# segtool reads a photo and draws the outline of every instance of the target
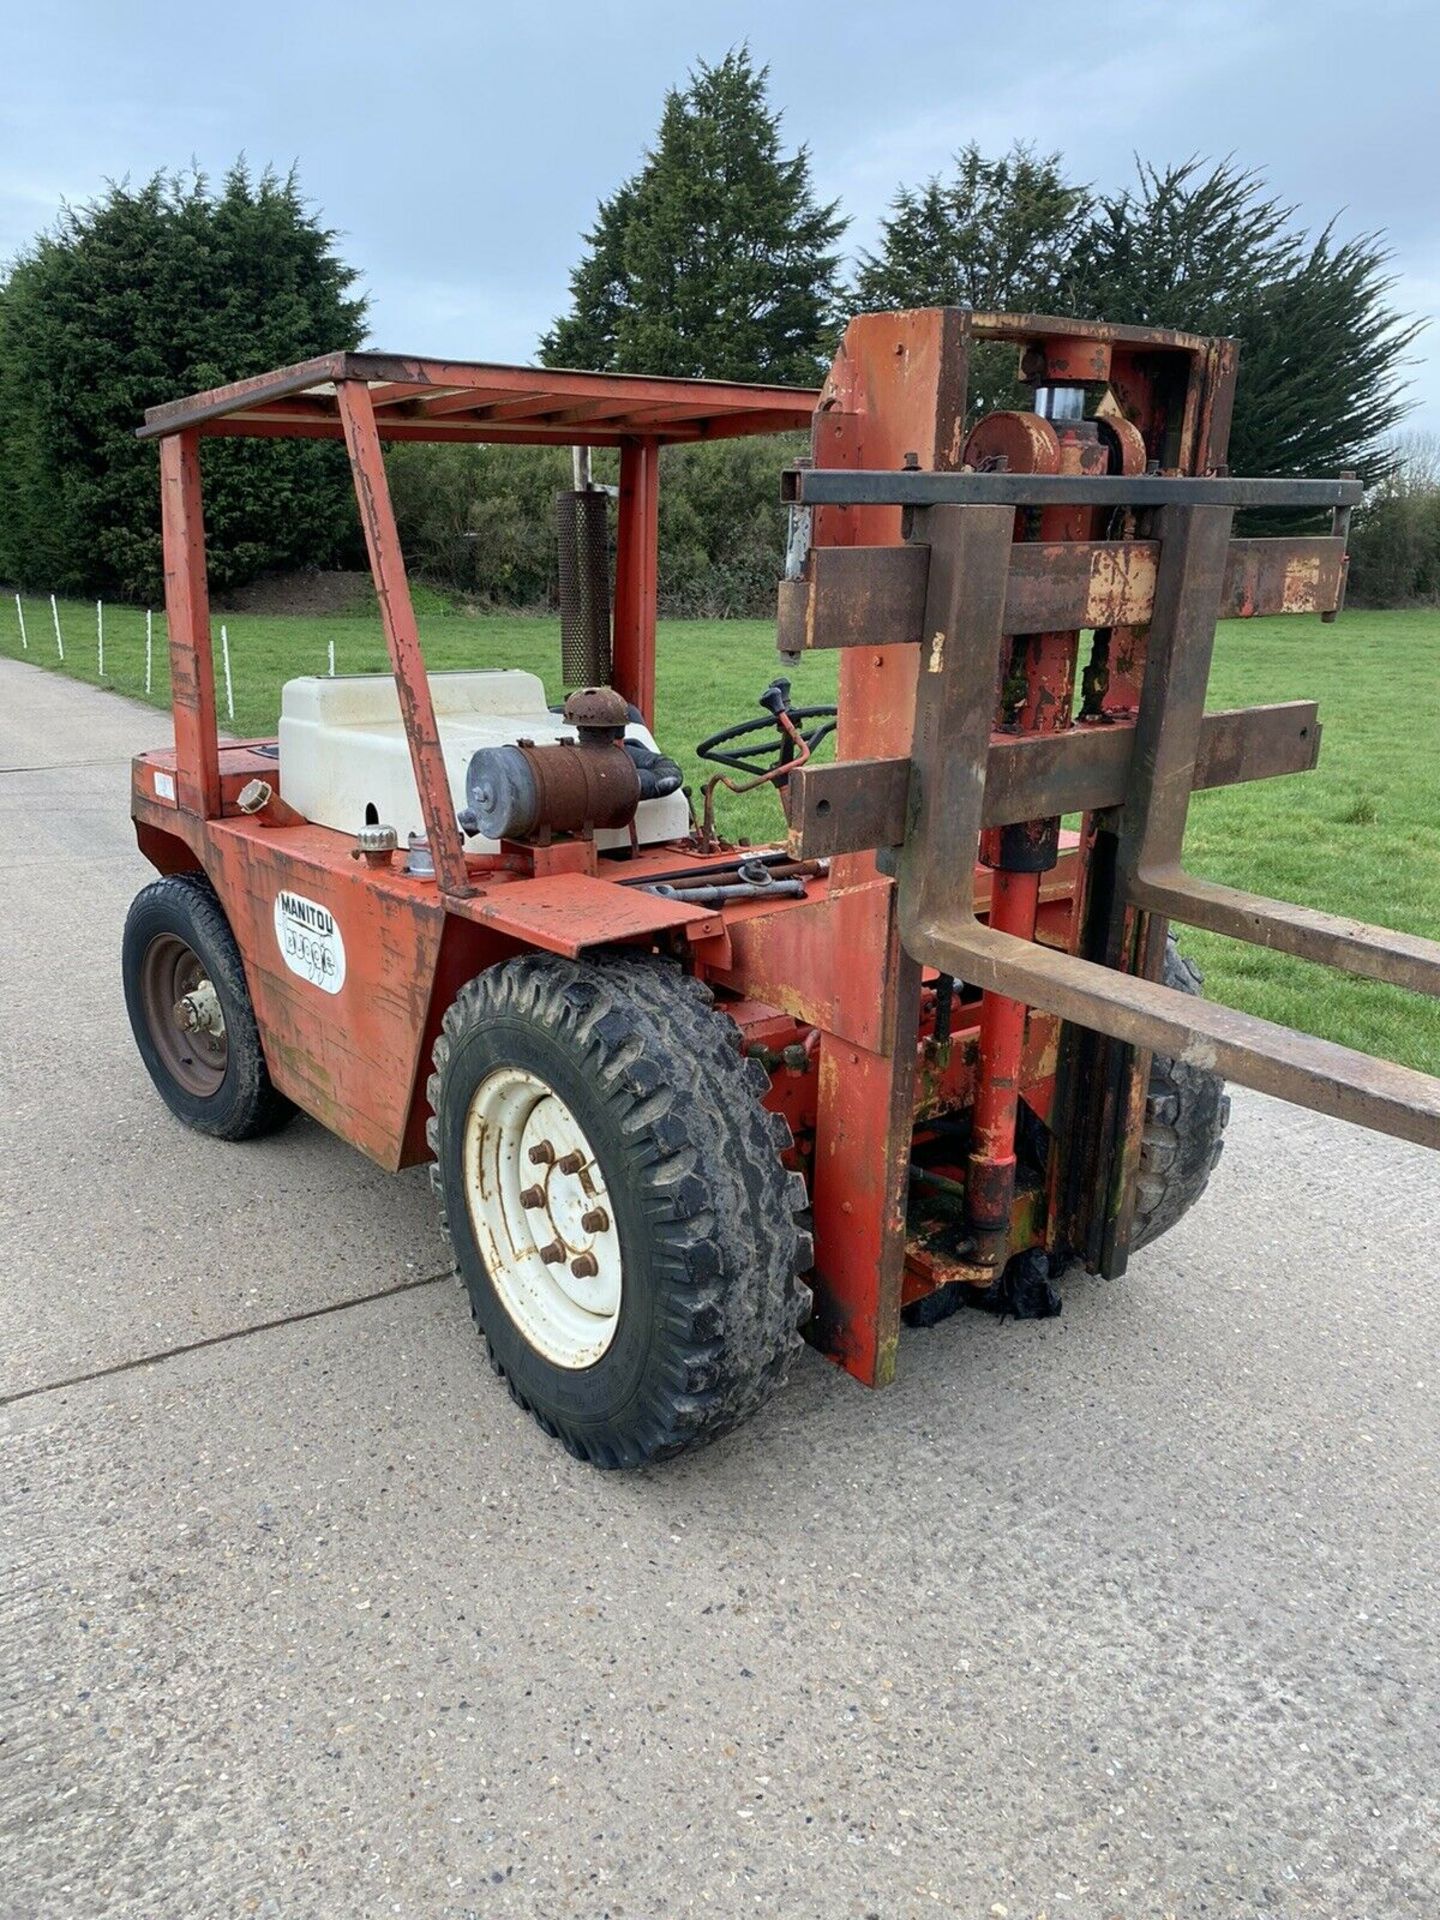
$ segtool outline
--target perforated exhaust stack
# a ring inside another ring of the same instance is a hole
[[[558,542],[558,574],[563,684],[568,687],[608,686],[611,675],[611,621],[606,492],[596,489],[560,491],[555,498]]]

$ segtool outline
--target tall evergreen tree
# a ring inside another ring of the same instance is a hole
[[[1094,315],[1131,324],[1177,328],[1203,334],[1224,333],[1258,284],[1288,273],[1298,254],[1293,208],[1267,192],[1260,176],[1225,161],[1207,170],[1195,158],[1161,170],[1137,159],[1137,184],[1098,198],[1079,240],[1069,277],[1072,294]]]
[[[1038,156],[1032,147],[1018,142],[999,159],[987,158],[973,142],[956,155],[952,177],[933,177],[919,189],[900,187],[882,224],[879,251],[861,254],[856,280],[857,299],[865,307],[958,306],[980,311],[1054,311],[1063,299],[1070,261],[1091,210],[1090,192],[1067,181],[1059,152]]]
[[[1039,154],[1019,141],[1003,156],[989,159],[973,142],[956,154],[950,177],[932,177],[922,188],[900,187],[882,224],[879,250],[860,255],[854,292],[856,306],[871,309],[920,306],[959,306],[974,311],[1064,312],[1066,306],[1069,266],[1092,206],[1089,190],[1068,181],[1060,153]],[[968,404],[972,412],[1027,405],[1026,391],[1017,384],[1014,348],[978,343],[971,355]]]
[[[1363,235],[1339,243],[1330,226],[1312,241],[1296,223],[1296,210],[1268,192],[1261,177],[1225,161],[1211,167],[1195,159],[1162,170],[1140,163],[1138,185],[1100,199],[1078,247],[1071,280],[1075,312],[1116,321],[1238,337],[1240,368],[1230,461],[1237,473],[1320,474],[1352,467],[1371,480],[1386,469],[1388,437],[1405,412],[1405,353],[1420,329],[1390,305],[1389,255],[1380,235]]]
[[[1161,169],[1140,161],[1136,184],[1098,198],[1066,181],[1059,155],[1038,156],[1021,145],[999,160],[987,160],[973,144],[958,156],[953,177],[898,192],[876,253],[862,255],[856,285],[857,299],[870,306],[954,304],[980,309],[1043,310],[1239,338],[1242,354],[1230,459],[1237,472],[1321,473],[1351,466],[1370,479],[1384,470],[1388,437],[1405,412],[1403,367],[1418,327],[1393,309],[1385,245],[1375,234],[1338,242],[1331,227],[1312,241],[1296,223],[1296,210],[1269,192],[1258,172],[1193,159]],[[992,350],[980,349],[972,373],[973,405],[1024,404]]]
[[[28,587],[152,597],[161,577],[155,448],[133,438],[145,407],[327,351],[360,344],[366,302],[350,293],[355,277],[302,199],[296,176],[250,175],[242,161],[213,190],[203,175],[156,176],[137,188],[117,184],[93,204],[63,210],[58,224],[13,265],[0,294],[0,574]],[[354,508],[342,452],[306,441],[211,442],[205,453],[207,530],[212,579],[222,587],[273,568],[332,561],[353,542]]]
[[[542,358],[547,365],[758,381],[811,383],[823,372],[837,319],[837,242],[846,222],[814,197],[807,149],[782,152],[779,115],[767,102],[768,69],[755,67],[743,46],[714,66],[699,64],[685,88],[668,92],[655,145],[638,173],[601,204],[585,256],[571,275],[572,308],[541,340]]]

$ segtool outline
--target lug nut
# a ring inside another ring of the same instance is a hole
[[[546,1264],[559,1264],[563,1262],[565,1257],[565,1249],[557,1240],[540,1249],[540,1256]]]
[[[583,1215],[581,1225],[583,1230],[593,1233],[603,1233],[610,1227],[610,1218],[605,1209],[596,1207]]]
[[[598,1262],[593,1253],[587,1251],[571,1261],[571,1271],[573,1276],[579,1279],[595,1277],[599,1272]]]
[[[521,1191],[520,1200],[523,1207],[527,1209],[541,1209],[545,1204],[545,1196],[544,1189],[536,1184]]]
[[[547,1140],[535,1143],[529,1150],[529,1160],[535,1164],[550,1164],[555,1159],[553,1145]]]
[[[572,1175],[580,1172],[582,1168],[586,1163],[584,1154],[577,1150],[572,1150],[557,1162],[560,1173]]]

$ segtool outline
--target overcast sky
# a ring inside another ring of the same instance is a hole
[[[450,0],[178,6],[171,0],[4,2],[0,6],[0,257],[9,259],[68,200],[85,200],[111,178],[189,163],[219,173],[242,149],[255,165],[293,163],[370,293],[373,345],[413,353],[525,362],[566,297],[567,277],[598,199],[635,168],[656,127],[664,88],[743,39],[768,67],[789,142],[809,145],[819,191],[851,214],[848,247],[866,246],[898,181],[919,182],[971,138],[993,153],[1018,138],[1063,150],[1076,176],[1109,187],[1125,180],[1135,151],[1158,162],[1227,154],[1262,170],[1312,227],[1338,214],[1341,232],[1385,228],[1395,253],[1396,299],[1414,314],[1440,309],[1440,11],[1432,0],[1155,0],[1155,4],[975,4],[970,0],[772,0],[768,5],[680,0]],[[1440,328],[1417,347],[1415,425],[1440,429]]]

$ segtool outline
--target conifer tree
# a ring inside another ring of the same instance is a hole
[[[154,597],[161,577],[156,448],[133,437],[147,407],[328,351],[358,346],[366,303],[350,292],[356,277],[304,201],[294,174],[252,176],[240,161],[214,191],[203,175],[155,176],[138,187],[114,185],[95,203],[63,209],[58,223],[13,264],[0,292],[0,575],[32,589]],[[353,546],[356,515],[343,452],[311,441],[209,441],[205,451],[207,542],[212,582],[222,587],[279,567],[332,563]]]
[[[743,46],[713,66],[699,64],[685,87],[668,92],[655,144],[640,170],[601,203],[584,257],[571,275],[571,309],[541,341],[547,365],[766,382],[812,384],[824,371],[838,318],[837,242],[845,226],[834,205],[816,202],[807,150],[783,151],[779,113],[768,105],[766,68],[756,68]]]

